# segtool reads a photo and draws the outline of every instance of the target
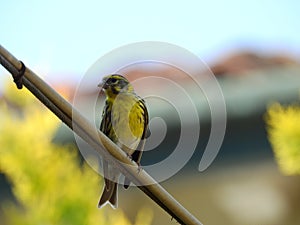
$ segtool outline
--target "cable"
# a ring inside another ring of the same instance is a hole
[[[94,128],[94,126],[85,118],[67,101],[33,72],[4,48],[0,44],[0,64],[4,67],[11,73],[18,89],[21,89],[23,85],[31,92],[49,109],[71,129],[94,149],[98,153],[115,166],[147,195],[169,214],[181,224],[192,225],[199,225],[203,224],[187,210],[145,171],[140,169],[136,163],[128,158],[124,151],[123,151],[99,130]]]

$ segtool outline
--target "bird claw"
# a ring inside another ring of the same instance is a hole
[[[132,161],[133,161],[132,156],[130,154],[126,153],[127,157]]]
[[[142,169],[143,171],[143,169],[140,163],[139,162],[137,163],[138,167],[138,172],[139,174]]]

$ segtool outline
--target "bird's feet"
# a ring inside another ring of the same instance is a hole
[[[138,172],[139,174],[141,170],[143,170],[142,166],[141,166],[140,162],[137,162],[138,168]]]
[[[132,156],[130,154],[126,153],[127,157],[132,161],[133,161]]]

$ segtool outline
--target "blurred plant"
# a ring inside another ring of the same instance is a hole
[[[101,190],[100,181],[100,176],[85,164],[81,167],[78,160],[77,152],[74,146],[61,146],[51,143],[51,139],[60,121],[50,112],[36,102],[33,96],[25,90],[19,91],[14,87],[9,86],[4,98],[6,101],[0,100],[0,171],[4,173],[11,183],[14,194],[19,204],[18,205],[12,202],[1,203],[1,207],[5,214],[5,220],[7,224],[21,225],[60,224],[66,225],[70,224],[74,225],[111,224],[130,224],[124,215],[121,210],[111,210],[108,208],[98,209],[97,205]],[[142,211],[137,214],[136,224],[150,224],[151,220],[149,212]],[[143,220],[139,219],[142,217],[146,218],[147,223]],[[11,103],[15,107],[8,107]]]
[[[269,108],[266,116],[267,128],[269,139],[272,145],[275,155],[279,165],[282,172],[287,175],[291,175],[300,174],[300,106],[295,105],[284,107],[277,103],[273,105]]]

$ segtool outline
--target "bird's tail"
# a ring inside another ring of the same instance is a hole
[[[98,207],[99,208],[103,207],[106,203],[110,203],[110,204],[113,208],[117,208],[118,206],[118,196],[117,192],[118,184],[110,180],[106,179],[105,180],[105,184],[102,195],[99,202]]]

